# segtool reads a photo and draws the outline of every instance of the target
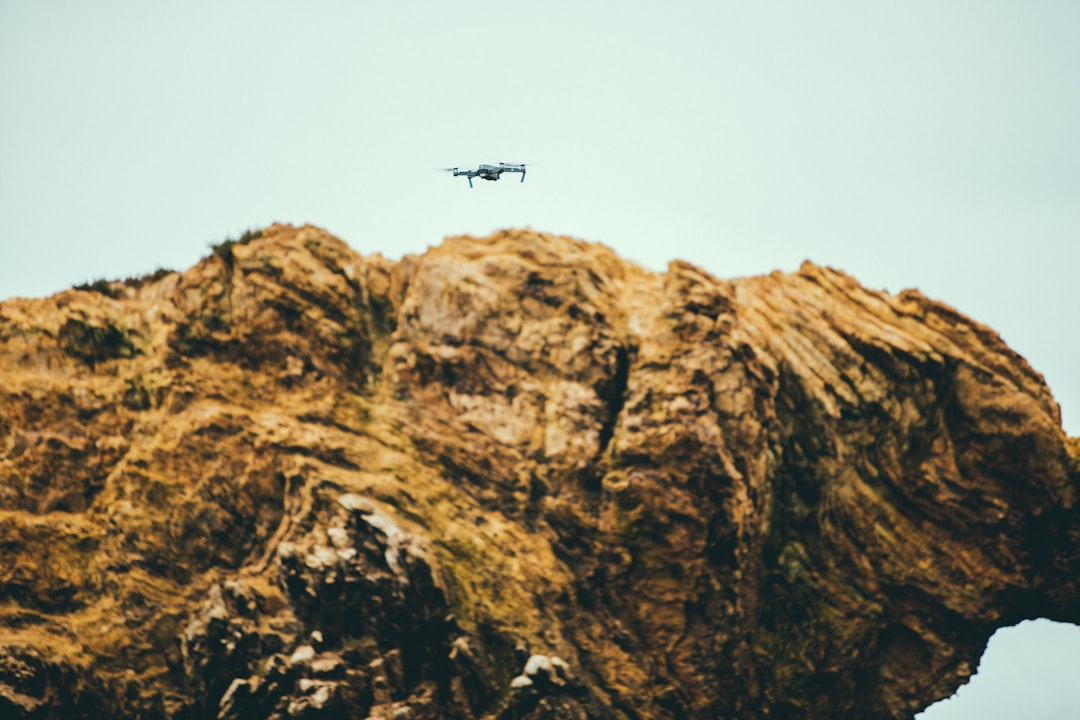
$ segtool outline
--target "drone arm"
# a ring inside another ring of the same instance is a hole
[[[497,171],[500,175],[503,173],[521,173],[521,178],[520,182],[523,182],[526,174],[526,168],[524,164],[518,165],[513,165],[504,163],[500,163]]]

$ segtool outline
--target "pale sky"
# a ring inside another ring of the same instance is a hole
[[[672,258],[688,259],[722,278],[795,269],[805,259],[846,270],[868,286],[896,292],[912,286],[994,328],[1048,380],[1072,436],[1080,433],[1080,334],[1076,329],[1080,259],[1080,3],[1072,1],[680,2],[365,1],[164,3],[0,0],[0,297],[46,295],[84,281],[190,267],[214,242],[275,221],[319,224],[361,252],[395,257],[421,251],[450,235],[521,226],[603,242],[634,261],[661,271]],[[435,168],[501,162],[531,163],[527,178],[468,184]],[[1052,693],[1024,694],[1013,707],[996,701],[1002,718],[1055,719]],[[956,699],[924,720],[987,719]],[[1068,662],[1080,668],[1080,642],[1073,641]]]

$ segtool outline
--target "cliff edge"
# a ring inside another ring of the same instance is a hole
[[[806,263],[798,272],[724,281],[682,261],[657,274],[629,264],[601,245],[526,231],[457,238],[398,262],[358,254],[323,230],[276,225],[252,239],[224,245],[186,272],[0,303],[0,712],[4,717],[223,718],[907,718],[966,681],[993,630],[1033,616],[1080,623],[1080,442],[1063,435],[1057,406],[1041,378],[991,330],[911,290],[895,296],[866,289],[844,273]]]

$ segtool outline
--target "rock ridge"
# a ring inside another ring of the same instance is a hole
[[[724,280],[682,261],[657,274],[629,263],[602,245],[525,230],[456,238],[399,261],[360,255],[321,228],[275,225],[223,246],[186,271],[0,303],[0,704],[4,717],[231,718],[907,718],[967,680],[993,630],[1033,616],[1080,623],[1079,441],[1062,433],[1059,410],[1042,378],[992,330],[913,290],[896,295],[866,289],[845,273],[806,262],[797,272]]]

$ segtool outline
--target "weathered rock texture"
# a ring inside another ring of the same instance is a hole
[[[399,262],[359,255],[321,229],[273,226],[252,242],[227,244],[185,273],[0,305],[0,717],[210,718],[903,718],[951,692],[972,672],[992,630],[1035,615],[1080,622],[1079,444],[1063,436],[1057,407],[1040,377],[989,329],[914,291],[895,296],[865,289],[843,273],[806,264],[799,272],[725,281],[680,261],[660,275],[629,264],[602,246],[525,231],[455,239]]]

